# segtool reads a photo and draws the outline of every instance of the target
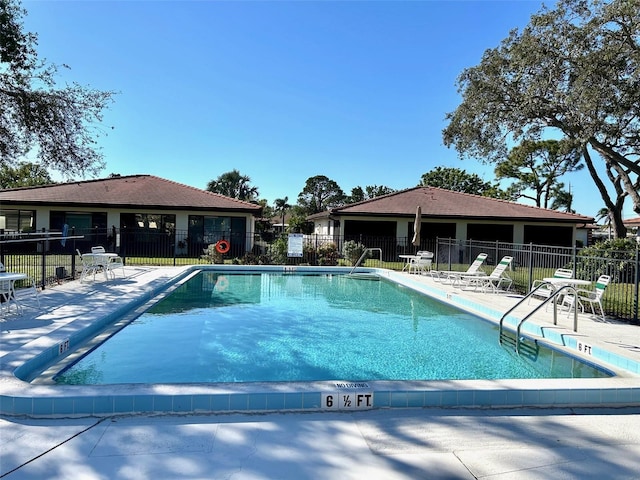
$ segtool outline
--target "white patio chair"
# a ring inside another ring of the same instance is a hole
[[[82,267],[80,280],[81,284],[89,275],[93,275],[93,279],[95,282],[95,276],[98,271],[101,270],[101,266],[95,262],[95,256],[92,254],[84,255],[78,250],[76,250],[80,260]]]
[[[12,279],[12,280],[0,278],[0,314],[4,310],[7,314],[10,313],[10,308],[12,304],[14,305],[17,313],[21,313],[24,305],[25,306],[23,293],[30,293],[35,301],[37,308],[40,308],[40,302],[37,287],[33,278],[25,274],[18,279]],[[19,289],[21,299],[19,301],[18,298],[15,286],[16,281],[26,282],[28,284],[24,287]],[[1,262],[0,264],[0,272],[6,272]]]
[[[546,300],[548,298],[553,294],[555,290],[553,286],[549,284],[542,286],[541,285],[545,283],[544,280],[534,280],[533,284],[532,282],[531,292],[537,291],[531,295],[529,299],[529,304],[532,298],[536,297],[542,300]],[[554,273],[553,278],[573,278],[574,272],[570,269],[558,268]],[[537,287],[541,287],[537,290],[536,289]],[[561,298],[556,300],[561,301]]]
[[[10,313],[10,307],[13,302],[11,302],[12,297],[13,293],[11,281],[5,280],[0,280],[0,316]],[[18,312],[18,305],[14,303],[16,308],[16,312]]]
[[[416,272],[421,274],[430,270],[434,254],[428,251],[417,251],[415,258],[411,258],[408,268],[408,272],[411,273],[413,269]]]
[[[127,277],[126,276],[124,265],[124,261],[122,257],[118,256],[109,257],[105,265],[106,271],[110,275],[112,279],[115,279],[115,270],[120,269],[122,270],[123,278]]]
[[[600,310],[600,316],[604,322],[606,319],[602,303],[602,298],[611,278],[609,275],[600,275],[596,282],[594,290],[578,289],[576,290],[577,298],[577,303],[582,312],[585,310],[584,305],[589,304],[593,315],[596,315],[595,305],[598,305]],[[568,316],[575,307],[576,309],[576,301],[573,294],[566,294],[563,299],[563,306],[568,306]]]
[[[108,254],[103,246],[93,246],[91,250],[92,250],[92,254],[96,254],[96,261],[101,267],[105,269],[106,274],[112,278],[115,278],[115,272],[118,268],[122,268],[123,277],[127,276],[125,275],[124,264],[123,258],[114,254]],[[102,257],[99,255],[104,255]]]
[[[28,276],[27,278],[21,281],[28,283],[27,284],[18,290],[20,294],[20,306],[27,306],[39,309],[40,307],[40,301],[37,287],[34,278]],[[29,305],[29,301],[26,301],[24,294],[30,294],[35,303],[35,306]],[[14,292],[15,295],[15,289]]]

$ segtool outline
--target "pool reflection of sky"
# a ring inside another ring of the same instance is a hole
[[[525,355],[516,355],[512,347],[499,345],[496,328],[483,320],[391,282],[354,279],[336,275],[226,274],[205,271],[194,277],[59,376],[58,383],[77,384],[230,382],[342,380],[399,380],[605,377],[609,375],[560,353],[530,344]]]

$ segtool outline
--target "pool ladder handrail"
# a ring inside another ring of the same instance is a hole
[[[382,263],[382,249],[380,248],[374,247],[372,248],[365,248],[365,249],[350,272],[349,271],[349,275],[353,274],[353,273],[362,261],[362,260],[366,258],[368,253],[375,250],[379,251],[380,255],[380,260]]]
[[[523,318],[518,323],[516,331],[516,353],[519,353],[520,340],[521,338],[520,333],[523,323],[527,320],[541,308],[549,302],[553,300],[553,309],[554,325],[557,325],[557,298],[563,291],[567,290],[574,295],[574,331],[578,332],[577,294],[575,287],[568,285],[562,286],[556,290],[556,286],[549,282],[543,282],[535,288],[524,297],[506,312],[504,313],[499,322],[499,341],[502,345],[503,325],[504,319],[513,311],[525,301],[529,299],[538,290],[543,287],[547,288],[550,287],[554,290],[550,295]]]

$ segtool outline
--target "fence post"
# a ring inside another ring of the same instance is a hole
[[[527,291],[530,291],[532,287],[533,283],[533,244],[534,243],[530,242],[529,247],[529,268],[528,283],[528,287]]]
[[[640,276],[639,271],[640,263],[639,252],[640,246],[636,242],[635,275],[635,281],[634,316],[634,321],[638,323],[639,296]]]
[[[45,289],[46,277],[46,252],[45,252],[48,242],[47,240],[42,240],[42,246],[41,251],[42,255],[41,262],[41,289],[43,290]],[[46,231],[44,227],[42,229],[42,234],[46,233]]]
[[[71,265],[71,277],[74,281],[76,277],[76,243],[76,239],[74,238],[72,240]],[[75,227],[71,227],[71,237],[75,237]]]

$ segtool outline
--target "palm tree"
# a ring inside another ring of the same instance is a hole
[[[284,233],[285,225],[285,215],[287,210],[291,208],[291,205],[287,203],[288,201],[288,195],[283,198],[279,198],[274,201],[274,208],[276,212],[280,212],[282,217],[282,230]]]
[[[572,207],[573,200],[573,196],[569,186],[569,190],[564,190],[564,184],[559,182],[553,190],[553,201],[551,205],[551,209],[558,210],[562,210],[568,213],[575,213]]]
[[[608,239],[611,240],[612,229],[611,218],[611,213],[608,208],[604,207],[599,210],[595,218],[597,222],[602,220],[605,219],[607,220],[608,230]]]
[[[233,198],[245,201],[251,201],[258,197],[258,188],[250,186],[250,177],[245,175],[241,175],[239,171],[235,169],[219,176],[218,179],[210,181],[207,186],[207,190],[212,192],[221,194]]]

